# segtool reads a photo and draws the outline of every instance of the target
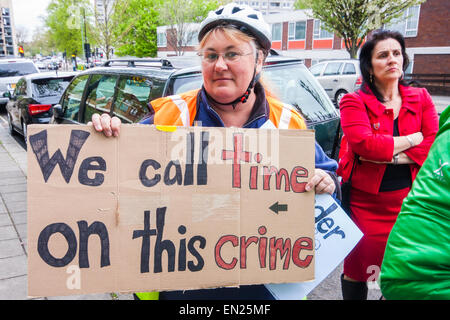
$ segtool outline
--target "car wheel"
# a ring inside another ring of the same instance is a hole
[[[7,116],[8,124],[8,131],[11,136],[14,135],[15,131],[14,130],[12,121],[11,116],[8,112]]]
[[[23,138],[26,146],[27,142],[27,124],[24,122],[22,122],[22,126]]]
[[[336,94],[335,96],[336,106],[338,108],[339,108],[340,102],[344,96],[346,93],[347,95],[347,91],[343,90],[339,90]]]

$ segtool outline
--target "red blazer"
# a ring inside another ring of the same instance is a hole
[[[394,145],[393,136],[393,127],[394,117],[392,109],[388,109],[380,102],[376,98],[368,88],[369,94],[365,93],[361,90],[345,95],[340,104],[342,130],[348,141],[348,151],[340,160],[337,172],[346,182],[349,177],[353,161],[354,153],[371,160],[378,161],[392,161]],[[415,163],[410,165],[413,181],[426,157],[438,130],[438,116],[430,95],[425,88],[406,87],[399,84],[399,89],[402,100],[402,104],[398,118],[399,136],[407,135],[418,131],[422,132],[424,139],[422,143],[414,147],[404,151]],[[352,178],[352,187],[373,194],[377,194],[386,168],[386,164],[378,164],[361,160],[355,168]]]

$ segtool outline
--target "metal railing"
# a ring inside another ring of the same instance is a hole
[[[110,67],[114,65],[119,66],[136,67],[136,66],[143,67],[153,67],[170,68],[174,68],[172,64],[169,60],[165,59],[158,58],[152,59],[132,59],[127,58],[123,59],[111,59],[105,62],[102,66],[106,67]]]
[[[446,95],[450,94],[450,74],[421,74],[414,73],[410,74],[406,74],[405,79],[408,84],[412,86],[421,87],[425,87],[430,93],[437,94],[446,94]]]

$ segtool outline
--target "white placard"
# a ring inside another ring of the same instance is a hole
[[[333,198],[328,194],[315,195],[315,223],[316,227],[315,238],[315,247],[316,251],[315,258],[315,280],[311,282],[276,284],[269,284],[265,285],[272,294],[279,300],[301,300],[325,279],[345,258],[362,238],[363,234]]]

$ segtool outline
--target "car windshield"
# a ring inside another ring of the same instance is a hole
[[[59,96],[63,94],[64,91],[71,81],[72,77],[67,77],[65,78],[38,79],[32,80],[33,88],[33,95],[37,97]]]
[[[37,68],[35,67],[33,63],[29,63],[23,62],[21,63],[13,62],[11,63],[4,63],[0,64],[0,77],[8,77],[21,76],[38,72]]]
[[[293,64],[285,64],[271,65],[265,68],[263,77],[264,87],[273,95],[283,102],[287,103],[295,107],[309,124],[322,121],[336,117],[336,112],[335,108],[323,89],[320,85],[303,64],[297,63]],[[179,94],[194,89],[201,88],[203,79],[200,74],[177,77],[173,83],[173,90],[169,94]]]

